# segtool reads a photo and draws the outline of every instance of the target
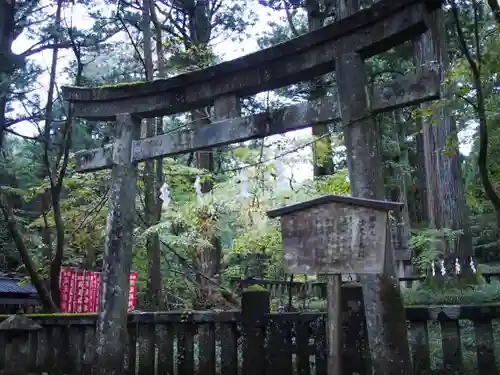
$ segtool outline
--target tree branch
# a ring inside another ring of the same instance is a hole
[[[35,288],[42,303],[44,310],[54,313],[59,311],[51,296],[45,287],[42,280],[25,244],[21,233],[17,224],[17,221],[13,213],[12,208],[5,194],[0,192],[0,209],[7,223],[8,230],[12,237],[12,239],[28,272],[32,283]]]

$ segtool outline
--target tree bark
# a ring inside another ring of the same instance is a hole
[[[412,218],[412,227],[423,226],[429,226],[429,218],[427,202],[427,195],[425,167],[424,139],[422,131],[422,121],[421,118],[417,120],[417,125],[418,131],[415,142],[416,144],[416,153],[414,167],[415,165],[414,178],[415,182],[414,215]]]
[[[312,127],[312,131],[313,137],[317,140],[313,145],[313,159],[314,177],[332,175],[335,173],[332,155],[331,140],[329,127],[328,123],[323,125]],[[316,30],[324,26],[325,15],[320,12],[319,4],[318,0],[308,0],[306,3],[308,26],[308,32]],[[327,95],[328,90],[326,76],[322,76],[317,78],[310,83],[309,102]]]
[[[161,257],[160,241],[158,235],[155,233],[149,236],[146,241],[146,245],[148,258],[148,275],[146,297],[146,301],[149,308],[159,310],[162,305]],[[158,212],[159,208],[158,190],[156,181],[157,173],[155,160],[150,160],[145,162],[144,172],[145,218],[148,226],[153,226],[159,222]],[[145,69],[146,81],[152,81],[154,73],[153,56],[151,24],[151,11],[154,5],[152,0],[143,0],[142,13],[142,26]],[[145,120],[146,128],[146,137],[152,137],[156,135],[157,129],[157,125],[154,118]]]
[[[0,1],[0,152],[3,147],[4,132],[6,128],[6,115],[7,97],[9,85],[8,80],[5,79],[14,69],[11,49],[13,40],[15,23],[15,1]]]
[[[468,257],[472,256],[472,240],[470,232],[467,208],[459,158],[458,141],[458,135],[455,120],[448,105],[444,102],[438,110],[430,108],[435,114],[423,118],[424,150],[429,221],[431,226],[437,229],[449,229],[453,231],[461,231],[454,240],[444,241],[444,250],[446,255],[455,254],[463,261],[464,270],[468,268]],[[449,66],[449,62],[445,46],[445,33],[443,29],[442,12],[440,9],[429,16],[430,29],[419,38],[415,45],[415,60],[417,68],[432,61],[438,61],[441,76],[444,82],[444,75]],[[448,99],[450,94],[446,87],[441,94],[444,99]],[[429,105],[422,105],[423,108],[429,109]]]
[[[397,164],[392,172],[395,184],[392,188],[390,194],[389,199],[396,202],[400,202],[404,204],[403,208],[399,211],[394,212],[396,226],[395,239],[394,243],[396,252],[408,250],[409,246],[410,230],[410,224],[408,204],[407,193],[407,180],[408,152],[405,144],[406,132],[406,128],[402,119],[400,111],[393,111],[393,123],[395,127],[393,134],[393,140],[398,146]],[[405,260],[397,261],[398,277],[405,277],[410,264]]]
[[[53,216],[55,225],[56,235],[56,253],[50,260],[49,281],[52,298],[58,308],[60,304],[59,275],[64,253],[65,237],[65,228],[60,205],[60,196],[62,185],[64,170],[58,171],[58,162],[52,167],[49,155],[51,151],[52,144],[51,139],[51,133],[53,121],[53,108],[58,56],[59,48],[54,48],[52,52],[49,84],[45,112],[44,135],[44,153],[43,158],[46,172],[49,178],[50,184],[50,192]],[[61,28],[62,1],[58,0],[55,17],[54,24],[57,29]],[[61,141],[63,145],[60,148],[57,156],[57,160],[61,159],[66,151],[65,147],[70,146],[66,144],[66,137]],[[71,120],[68,117],[66,127],[69,125]],[[58,39],[57,35],[53,43],[57,43]]]
[[[489,143],[488,138],[488,123],[486,113],[486,107],[485,96],[481,76],[481,45],[478,36],[475,42],[476,55],[476,59],[474,59],[466,41],[459,18],[459,12],[457,4],[454,0],[452,3],[452,12],[458,36],[459,45],[469,64],[476,93],[476,103],[475,108],[479,122],[479,152],[477,161],[478,165],[479,173],[485,194],[490,201],[496,213],[497,223],[497,227],[500,228],[500,198],[496,192],[490,179],[487,160]],[[479,5],[477,1],[473,1],[475,35],[479,36],[480,32],[479,27],[479,16],[478,11]],[[488,1],[498,23],[500,18],[498,6],[498,1]]]
[[[203,50],[208,47],[211,35],[211,25],[208,13],[208,1],[196,1],[192,6],[192,10],[189,21],[189,26],[190,44],[195,47],[195,52],[194,60],[199,65],[203,65]],[[197,152],[197,167],[209,171],[214,171],[214,158],[212,150],[206,150]],[[191,111],[191,115],[194,127],[200,127],[204,126],[210,122],[209,113],[209,109],[200,109]],[[202,182],[202,189],[203,193],[209,192],[213,188],[213,183],[209,179]]]
[[[51,313],[59,311],[57,307],[39,275],[36,266],[31,257],[26,247],[21,233],[19,229],[10,204],[7,197],[3,194],[0,193],[0,209],[7,223],[8,230],[10,233],[22,260],[27,270],[34,287],[36,289],[44,310]]]
[[[198,1],[194,4],[189,23],[190,42],[195,48],[195,60],[198,65],[203,65],[204,51],[208,46],[211,36],[212,27],[209,15],[209,1]],[[212,278],[220,273],[222,250],[220,239],[216,236],[210,239],[212,248],[204,250],[200,257],[201,267],[202,271],[208,278]],[[211,150],[197,152],[197,167],[210,172],[214,171],[215,165],[214,151]],[[191,113],[194,127],[201,127],[206,125],[211,122],[210,116],[210,109],[203,109],[193,110]],[[202,285],[209,298],[212,293],[212,284],[208,283],[205,278],[199,278],[199,281]],[[206,193],[212,190],[213,186],[213,182],[209,179],[202,182],[202,192]],[[220,117],[218,113],[215,113],[215,117]],[[210,217],[205,220],[212,220]]]

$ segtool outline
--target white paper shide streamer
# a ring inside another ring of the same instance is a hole
[[[441,276],[445,276],[447,275],[447,271],[445,267],[444,260],[439,260],[441,261],[432,262],[431,264],[431,268],[432,276],[436,276],[436,270],[439,269],[440,271]],[[457,276],[461,274],[462,272],[462,266],[458,257],[456,257],[453,263],[454,268],[453,266],[454,274]],[[476,266],[474,261],[471,256],[468,264],[471,270],[474,275],[477,271]]]
[[[249,191],[249,185],[248,172],[246,169],[242,169],[239,174],[240,184],[240,196],[243,201],[247,200],[250,196]]]
[[[160,189],[160,194],[159,196],[162,201],[163,201],[162,205],[162,209],[166,209],[171,201],[170,193],[168,184],[165,182]]]
[[[441,276],[445,276],[446,274],[446,269],[444,264],[444,260],[441,260],[440,263],[440,268]]]
[[[455,271],[457,275],[459,275],[461,271],[461,268],[460,263],[458,258],[456,258],[455,261]]]
[[[201,180],[199,176],[197,176],[197,177],[194,184],[195,189],[198,202],[199,206],[202,207],[204,206],[203,194],[201,184]]]
[[[471,269],[474,274],[477,272],[475,264],[473,258],[472,260],[472,256],[470,259],[470,263],[469,264]]]
[[[286,189],[288,186],[287,180],[285,174],[285,166],[284,164],[281,156],[276,157],[275,167],[277,184],[277,188],[280,189]]]

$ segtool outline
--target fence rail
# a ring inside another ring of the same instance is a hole
[[[271,298],[281,297],[290,294],[296,296],[326,298],[326,283],[319,281],[304,282],[304,281],[269,280],[253,278],[242,279],[236,278],[232,278],[230,282],[233,290],[241,291],[251,285],[260,285],[271,293]],[[399,283],[402,288],[413,288],[418,286],[425,280],[425,276],[411,276],[407,277],[399,277]],[[500,272],[487,272],[482,274],[487,284],[494,282],[500,282]],[[349,283],[358,281],[357,275],[343,275],[343,283]]]
[[[126,374],[213,375],[326,375],[327,352],[325,334],[326,315],[322,313],[259,313],[242,311],[220,312],[178,312],[131,314],[128,323],[127,356],[125,360]],[[408,337],[412,353],[415,374],[498,374],[497,352],[499,346],[500,328],[495,320],[500,319],[500,305],[482,306],[456,306],[410,307],[406,309],[408,324]],[[43,328],[37,331],[19,330],[0,331],[0,374],[16,375],[45,372],[50,375],[75,374],[89,374],[95,354],[96,315],[30,316]],[[364,313],[359,288],[346,288],[347,293],[342,302],[344,325],[344,375],[367,374]]]

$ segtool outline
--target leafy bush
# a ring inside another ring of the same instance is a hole
[[[496,283],[489,284],[482,284],[472,285],[465,287],[457,288],[432,288],[406,289],[402,291],[406,306],[425,305],[456,304],[477,304],[496,303],[500,301],[500,284]]]

